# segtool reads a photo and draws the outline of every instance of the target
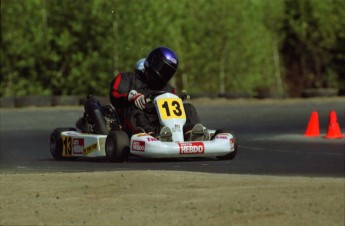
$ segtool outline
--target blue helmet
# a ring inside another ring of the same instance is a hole
[[[165,86],[175,73],[178,67],[178,59],[176,54],[170,49],[166,47],[158,47],[150,52],[146,58],[145,63],[144,61],[145,74],[148,84],[156,88],[160,88]]]

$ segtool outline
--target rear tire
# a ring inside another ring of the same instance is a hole
[[[236,137],[232,131],[225,130],[223,129],[218,129],[220,130],[216,130],[215,135],[214,133],[213,140],[215,136],[220,133],[228,133],[232,134],[234,141],[234,151],[226,155],[222,156],[217,156],[218,159],[223,160],[230,160],[234,159],[237,154],[238,150],[238,142]]]
[[[110,162],[122,162],[126,160],[127,160],[129,153],[129,139],[127,134],[123,131],[110,131],[106,139],[106,145],[105,150],[107,158]]]
[[[52,133],[50,137],[50,150],[51,154],[55,160],[61,160],[65,158],[63,156],[62,158],[63,145],[61,137],[61,133],[67,131],[76,131],[76,129],[74,128],[56,128]]]

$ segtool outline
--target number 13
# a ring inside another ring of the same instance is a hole
[[[171,104],[172,107],[174,107],[173,112],[174,115],[176,116],[180,116],[182,115],[182,111],[180,105],[177,101],[172,101]],[[162,106],[166,111],[166,115],[169,117],[171,116],[169,106],[167,101],[166,100]]]
[[[182,102],[177,99],[164,99],[159,101],[160,111],[162,119],[175,118],[185,118],[184,110]]]

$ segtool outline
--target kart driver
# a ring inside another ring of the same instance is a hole
[[[144,132],[152,136],[157,137],[156,125],[160,124],[156,113],[146,111],[146,97],[151,93],[159,91],[164,91],[176,94],[176,89],[168,83],[175,73],[178,67],[178,59],[176,54],[170,49],[166,47],[159,47],[154,49],[148,54],[146,58],[139,60],[136,64],[134,72],[122,72],[115,77],[111,83],[110,90],[110,100],[112,104],[117,112],[124,130],[129,134]],[[198,139],[197,136],[205,132],[206,128],[199,124],[197,113],[193,105],[184,102],[184,107],[187,119],[183,130],[185,134],[185,138],[194,140]],[[171,136],[170,128],[164,126],[159,133],[159,138],[167,137]],[[200,139],[203,139],[203,134]],[[192,137],[194,133],[194,139]]]

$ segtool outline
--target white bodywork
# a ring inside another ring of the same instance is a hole
[[[62,143],[63,147],[62,148],[62,156],[65,157],[106,157],[105,150],[105,142],[108,135],[88,134],[82,133],[75,131],[67,131],[61,133]]]
[[[151,136],[144,133],[140,134],[136,134],[131,137],[130,146],[130,153],[134,155],[152,158],[166,158],[189,157],[210,157],[223,156],[235,151],[234,139],[232,135],[228,133],[222,133],[217,135],[213,140],[207,141],[184,141],[183,127],[186,121],[185,113],[181,99],[175,95],[170,93],[166,93],[156,97],[154,103],[157,110],[161,125],[169,127],[172,133],[172,142],[163,142]],[[214,135],[214,130],[210,131],[210,133]]]
[[[219,133],[213,140],[209,141],[204,141],[170,142],[162,142],[155,138],[146,134],[137,134],[132,136],[131,140],[130,153],[134,155],[152,158],[167,158],[190,157],[211,157],[222,156],[226,155],[235,150],[234,147],[234,140],[232,135],[228,133]]]

